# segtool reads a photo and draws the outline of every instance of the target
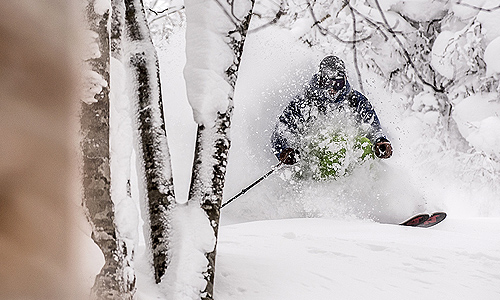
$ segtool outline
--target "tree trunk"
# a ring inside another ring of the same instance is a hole
[[[138,212],[132,198],[130,182],[131,182],[131,158],[133,151],[132,145],[133,133],[131,116],[130,99],[126,93],[124,78],[126,71],[123,67],[123,35],[125,19],[125,8],[123,0],[111,0],[112,10],[110,36],[110,51],[111,55],[110,72],[110,87],[112,91],[110,99],[110,125],[111,191],[111,195],[115,208],[115,224],[119,240],[123,246],[123,265],[127,275],[124,279],[131,290],[135,289],[135,283],[136,279],[134,267],[135,250],[137,238]]]
[[[135,289],[135,281],[129,282],[126,278],[124,262],[128,251],[124,242],[119,240],[115,224],[115,216],[114,205],[111,198],[110,183],[109,122],[109,97],[110,63],[109,32],[108,23],[110,15],[109,9],[102,14],[97,13],[94,8],[95,1],[90,0],[86,10],[88,23],[91,30],[97,33],[96,43],[99,47],[99,56],[92,57],[87,60],[91,70],[101,78],[101,90],[93,96],[93,101],[83,102],[81,109],[81,129],[82,139],[81,143],[83,166],[83,205],[92,228],[92,238],[104,254],[105,263],[101,271],[96,277],[92,292],[92,296],[98,299],[132,299]]]
[[[75,263],[81,253],[77,248],[84,236],[79,228],[79,211],[76,185],[77,181],[75,153],[74,110],[79,90],[76,71],[81,62],[75,61],[74,52],[80,45],[80,40],[76,38],[79,15],[73,10],[75,0],[48,0],[33,2],[13,0],[1,0],[0,5],[0,189],[0,299],[28,299],[75,300],[88,298],[88,290],[82,290],[83,284],[78,279],[81,270]]]
[[[233,50],[233,62],[225,71],[226,78],[225,79],[231,87],[228,95],[229,103],[227,110],[223,113],[218,113],[216,122],[213,127],[198,126],[191,185],[189,195],[189,202],[198,202],[206,213],[213,228],[217,243],[220,214],[220,207],[222,202],[228,153],[231,142],[228,135],[231,124],[231,120],[233,108],[233,97],[244,44],[253,9],[254,1],[251,1],[252,5],[247,14],[237,23],[235,29],[227,33],[228,46]],[[216,244],[214,250],[206,254],[208,262],[207,271],[203,274],[207,284],[205,289],[202,293],[201,299],[213,299],[216,251]]]
[[[175,204],[175,199],[171,169],[163,111],[158,61],[155,49],[150,36],[143,7],[142,0],[125,0],[125,14],[126,34],[131,51],[128,55],[127,60],[133,77],[134,99],[137,119],[138,133],[138,148],[140,164],[140,177],[143,181],[142,187],[147,209],[147,222],[150,226],[149,230],[149,245],[152,251],[155,279],[158,284],[165,273],[170,260],[169,253],[170,214]]]

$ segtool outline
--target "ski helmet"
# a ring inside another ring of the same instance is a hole
[[[336,56],[331,55],[326,57],[320,62],[319,69],[320,80],[319,82],[321,87],[329,90],[332,96],[338,94],[338,92],[344,88],[346,84],[346,71],[344,63],[341,59]]]
[[[324,71],[329,71],[333,73],[331,74],[338,75],[338,73],[343,73],[341,74],[345,75],[345,65],[343,61],[339,58],[337,56],[331,55],[326,57],[320,62],[319,69],[321,74]]]

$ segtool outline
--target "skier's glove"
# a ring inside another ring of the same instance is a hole
[[[283,162],[284,164],[288,165],[292,165],[296,163],[298,161],[299,157],[299,151],[295,149],[290,148],[286,148],[280,152],[279,156],[279,160]]]
[[[392,155],[392,146],[390,142],[385,138],[382,137],[377,139],[374,146],[374,151],[376,156],[383,159],[390,158]]]

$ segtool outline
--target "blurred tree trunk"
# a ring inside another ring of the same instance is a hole
[[[254,2],[255,1],[251,1],[251,6],[243,18],[236,22],[234,30],[227,33],[228,46],[233,50],[233,62],[225,71],[226,78],[225,79],[231,87],[228,95],[229,103],[227,110],[223,113],[218,113],[216,121],[213,127],[198,126],[191,183],[188,202],[199,203],[207,215],[210,223],[213,228],[216,240],[218,236],[220,213],[220,207],[222,202],[228,153],[231,142],[228,135],[231,124],[231,120],[233,108],[233,101],[234,89],[236,84],[238,71],[243,51],[244,44],[251,18]],[[213,299],[216,251],[216,244],[214,250],[206,254],[208,262],[207,271],[203,274],[207,283],[205,291],[202,291],[201,299]]]
[[[81,253],[77,248],[85,238],[79,227],[80,217],[76,184],[78,179],[76,172],[74,118],[78,91],[77,72],[82,61],[76,61],[74,50],[82,45],[76,29],[78,16],[74,10],[76,0],[47,0],[32,2],[13,0],[1,0],[0,5],[0,218],[0,299],[27,299],[76,300],[88,298],[88,290],[82,290],[83,284],[79,279],[81,272],[80,266],[75,263]]]
[[[83,205],[92,228],[92,238],[99,247],[104,255],[105,262],[100,272],[96,277],[91,296],[98,299],[132,299],[135,291],[135,277],[129,279],[126,269],[126,258],[128,250],[125,243],[120,240],[115,223],[115,210],[111,195],[110,161],[109,142],[109,98],[110,66],[110,49],[109,26],[110,11],[107,10],[101,14],[94,9],[95,1],[90,0],[86,8],[86,13],[89,29],[97,34],[95,41],[99,48],[99,52],[86,60],[94,76],[88,77],[98,78],[98,84],[93,86],[100,86],[100,91],[93,96],[93,100],[82,102],[80,119],[82,136],[81,145],[83,165]]]
[[[175,205],[175,199],[173,183],[163,110],[158,60],[155,48],[151,39],[143,6],[142,0],[125,0],[125,34],[130,51],[127,55],[126,59],[133,81],[133,100],[135,104],[135,112],[138,131],[137,137],[138,151],[140,164],[139,177],[143,181],[139,184],[146,202],[148,220],[144,220],[149,226],[149,239],[148,244],[151,248],[156,282],[160,283],[170,261],[169,252],[170,213]]]

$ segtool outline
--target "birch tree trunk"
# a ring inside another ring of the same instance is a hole
[[[234,89],[236,84],[238,71],[243,51],[244,44],[251,18],[254,2],[255,1],[251,1],[251,6],[244,16],[235,23],[235,28],[227,33],[226,40],[228,46],[233,51],[233,63],[225,69],[225,80],[231,87],[227,96],[229,101],[229,104],[226,111],[217,114],[217,118],[213,127],[207,127],[202,124],[198,125],[194,160],[188,202],[199,203],[207,215],[214,232],[216,240],[213,251],[205,254],[208,261],[207,271],[203,274],[207,284],[205,289],[201,295],[201,299],[213,299],[216,251],[220,214],[220,207],[222,202],[225,179],[227,161],[227,157],[231,142],[228,135],[231,124],[231,120],[233,108],[233,101]]]
[[[92,238],[99,247],[104,255],[105,263],[100,272],[96,277],[91,296],[98,299],[132,299],[135,289],[135,280],[127,280],[125,263],[127,254],[126,244],[119,239],[115,224],[115,210],[111,197],[110,158],[109,147],[109,93],[110,71],[110,50],[109,25],[110,11],[99,12],[95,10],[95,1],[90,0],[86,8],[86,15],[90,30],[96,33],[95,42],[99,50],[95,52],[93,56],[86,60],[91,70],[89,74],[93,81],[86,83],[99,91],[90,99],[85,99],[82,105],[80,118],[82,139],[81,143],[83,166],[83,205],[92,228]]]
[[[123,265],[125,273],[124,279],[131,288],[131,292],[135,287],[136,277],[134,267],[135,250],[138,239],[138,212],[131,193],[131,159],[133,151],[133,130],[130,98],[126,91],[126,70],[123,66],[123,35],[125,19],[125,8],[123,0],[111,0],[112,13],[111,17],[110,46],[111,59],[110,66],[110,86],[111,90],[110,97],[110,137],[111,181],[111,195],[115,209],[115,225],[117,229],[118,239],[122,245],[123,253]]]
[[[149,238],[148,244],[151,248],[156,283],[160,283],[170,261],[169,254],[169,239],[171,212],[175,204],[175,199],[168,146],[164,119],[159,72],[159,65],[156,51],[152,42],[146,20],[142,0],[125,0],[125,18],[127,46],[130,51],[127,55],[127,60],[133,79],[134,99],[137,119],[138,135],[138,147],[140,165],[139,169],[143,195],[145,199],[147,210],[147,218],[146,223],[150,225],[148,230]]]

